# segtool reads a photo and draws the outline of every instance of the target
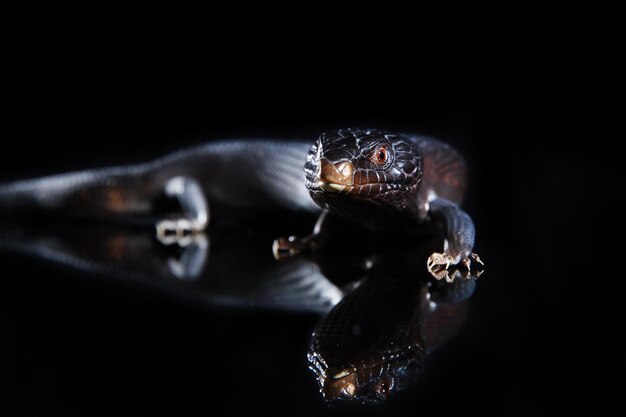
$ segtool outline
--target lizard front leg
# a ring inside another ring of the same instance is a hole
[[[272,247],[272,251],[275,259],[283,261],[291,258],[302,252],[310,249],[321,239],[324,223],[328,215],[328,211],[322,211],[318,218],[314,227],[312,233],[302,238],[296,236],[280,237],[274,240]]]
[[[456,274],[451,275],[444,273],[452,266],[464,267],[471,272],[472,261],[480,265],[484,265],[478,255],[472,252],[475,239],[475,230],[474,225],[469,215],[462,210],[459,206],[445,199],[438,198],[430,202],[429,207],[429,214],[434,218],[441,221],[445,228],[446,238],[444,242],[444,248],[443,253],[434,253],[427,259],[427,269],[437,280],[446,277],[447,280],[452,280]]]

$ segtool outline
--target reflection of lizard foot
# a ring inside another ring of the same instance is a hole
[[[301,243],[299,239],[295,236],[291,236],[287,238],[280,237],[273,242],[272,248],[273,254],[275,259],[281,261],[289,259],[300,253],[301,247]]]
[[[434,253],[427,259],[427,269],[435,279],[439,280],[445,278],[447,282],[452,282],[455,278],[460,277],[467,279],[474,277],[477,278],[483,273],[482,267],[484,264],[477,254],[471,253],[467,256],[459,255],[455,256],[448,254]],[[472,268],[472,261],[474,261],[474,266],[479,265],[478,268]]]
[[[177,244],[182,247],[187,246],[194,241],[196,235],[204,230],[204,225],[196,221],[183,218],[178,219],[169,219],[159,221],[156,226],[156,231],[157,239],[164,245],[170,245]]]
[[[204,269],[209,253],[209,242],[207,236],[203,233],[197,233],[191,236],[190,243],[177,249],[178,254],[167,259],[167,265],[172,275],[182,280],[195,280],[200,277]]]

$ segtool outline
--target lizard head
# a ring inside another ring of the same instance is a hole
[[[305,183],[314,201],[323,208],[340,215],[371,225],[373,217],[387,216],[394,211],[405,212],[415,207],[416,195],[422,180],[422,156],[416,145],[403,136],[372,129],[343,129],[335,131],[323,133],[313,145],[308,153],[305,165]]]

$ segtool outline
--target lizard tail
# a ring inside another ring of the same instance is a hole
[[[82,171],[26,180],[0,185],[0,213],[12,213],[18,215],[26,213],[53,212],[76,215],[85,215],[94,216],[116,214],[136,214],[150,212],[153,199],[147,197],[153,190],[143,169],[139,168],[134,172],[130,172],[129,168],[110,168],[110,169]]]

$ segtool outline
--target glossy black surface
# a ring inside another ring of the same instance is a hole
[[[454,78],[440,83],[324,85],[279,89],[247,85],[233,89],[155,90],[146,84],[141,90],[69,83],[70,104],[58,107],[56,101],[41,101],[47,110],[34,111],[10,133],[17,150],[1,153],[2,181],[68,170],[144,160],[208,138],[309,135],[314,139],[320,130],[361,125],[431,134],[454,144],[467,157],[472,178],[465,206],[477,227],[477,250],[488,266],[471,301],[471,315],[456,337],[429,356],[416,382],[386,404],[366,411],[399,415],[545,415],[574,408],[602,410],[615,387],[614,379],[623,369],[623,348],[613,336],[619,311],[609,302],[617,272],[598,275],[590,268],[596,256],[606,259],[602,248],[586,249],[588,240],[606,227],[606,214],[608,185],[591,176],[615,164],[605,163],[606,150],[588,144],[596,130],[586,128],[588,102],[579,96],[586,91],[550,74],[529,79]],[[150,286],[104,275],[94,277],[23,255],[1,251],[3,286],[0,296],[1,379],[6,388],[0,394],[0,405],[9,414],[203,414],[266,410],[276,415],[363,414],[363,410],[325,405],[305,361],[310,334],[319,318],[318,314],[212,306]],[[312,226],[303,220],[296,231],[280,218],[270,225],[277,235],[303,234]],[[47,84],[33,88],[44,97],[61,95],[62,90]],[[343,100],[331,100],[338,88],[343,88]],[[280,98],[275,104],[267,104],[270,96]]]
[[[157,240],[154,228],[48,218],[24,218],[3,224],[0,233],[0,249],[6,252],[20,254],[59,265],[88,279],[100,279],[139,284],[171,295],[183,302],[234,311],[271,312],[292,316],[302,314],[317,316],[317,324],[312,336],[286,344],[298,350],[307,345],[307,358],[325,400],[339,399],[328,386],[334,381],[325,368],[331,367],[356,378],[349,399],[357,403],[381,402],[410,387],[423,367],[425,356],[447,342],[459,332],[467,317],[469,300],[476,287],[476,280],[470,277],[450,283],[436,280],[425,269],[423,261],[434,250],[440,248],[443,237],[440,233],[406,236],[387,236],[370,232],[339,222],[333,231],[333,222],[327,221],[323,229],[327,242],[324,246],[289,259],[275,260],[269,248],[274,238],[272,224],[298,229],[298,225],[315,219],[284,215],[281,220],[268,214],[262,217],[248,214],[242,217],[215,220],[208,233],[196,234],[173,245],[164,245]],[[355,239],[361,243],[357,246],[352,245]]]

